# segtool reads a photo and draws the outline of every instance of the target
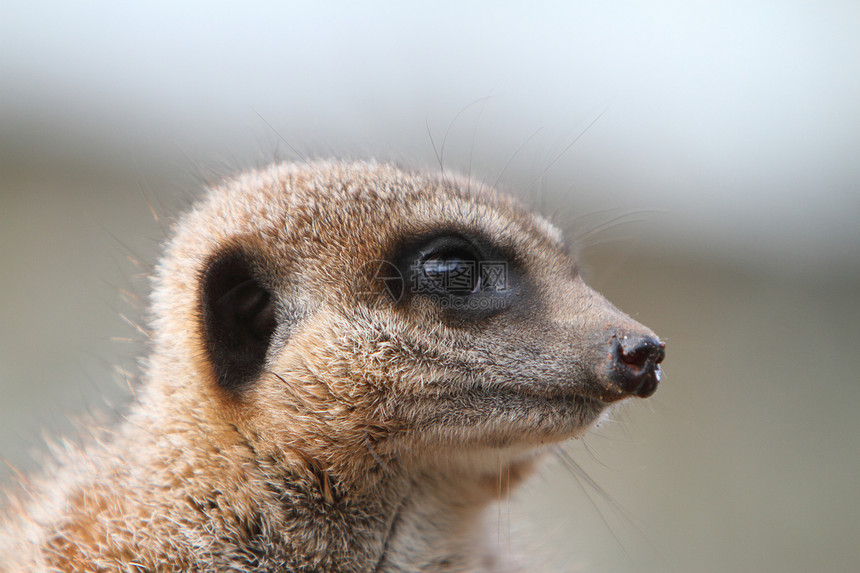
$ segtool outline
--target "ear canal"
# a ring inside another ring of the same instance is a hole
[[[273,296],[254,271],[253,257],[241,250],[234,249],[220,253],[213,257],[203,274],[202,287],[202,327],[208,355],[218,384],[225,389],[235,392],[253,382],[261,373],[265,364],[266,355],[277,323]]]

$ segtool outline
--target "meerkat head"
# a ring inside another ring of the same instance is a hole
[[[557,229],[510,198],[451,176],[406,172],[381,163],[322,163],[281,165],[243,176],[212,191],[180,224],[157,273],[153,312],[155,339],[148,380],[165,396],[208,423],[236,428],[259,449],[343,473],[397,459],[397,463],[436,463],[440,458],[485,452],[522,452],[578,435],[595,422],[609,405],[628,396],[650,397],[658,384],[664,344],[649,330],[622,313],[584,283]]]

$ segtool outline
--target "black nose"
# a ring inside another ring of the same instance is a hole
[[[629,334],[625,335],[619,334],[613,340],[613,352],[615,376],[613,378],[623,392],[644,398],[651,396],[656,391],[661,375],[661,369],[659,365],[665,356],[665,344],[655,337]]]

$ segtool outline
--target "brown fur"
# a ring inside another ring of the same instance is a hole
[[[581,434],[594,423],[610,403],[625,396],[610,381],[609,341],[623,332],[651,333],[614,308],[581,281],[556,228],[507,197],[449,177],[401,171],[387,164],[320,162],[307,165],[277,165],[239,177],[213,190],[179,222],[155,274],[150,323],[153,337],[139,396],[117,428],[102,433],[23,490],[0,529],[0,570],[20,571],[505,571],[482,524],[484,512],[501,493],[526,478],[543,446]],[[452,324],[433,303],[419,297],[403,307],[355,286],[357,281],[379,288],[366,272],[368,262],[388,259],[399,240],[448,227],[487,237],[509,254],[527,284],[511,309],[478,321]],[[241,252],[276,298],[278,322],[267,351],[263,373],[237,390],[220,385],[207,347],[200,289],[208,264],[231,249]]]

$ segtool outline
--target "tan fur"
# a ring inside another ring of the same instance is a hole
[[[0,570],[13,571],[505,571],[482,524],[484,513],[503,491],[525,479],[543,447],[581,434],[596,421],[608,404],[624,396],[607,380],[607,343],[618,332],[651,332],[622,314],[581,281],[555,227],[507,197],[456,178],[403,171],[387,164],[319,162],[277,165],[224,182],[181,219],[155,273],[150,322],[153,337],[138,397],[118,426],[95,437],[80,451],[71,451],[40,479],[23,485],[0,530]],[[384,260],[397,240],[451,225],[487,236],[513,253],[530,287],[529,309],[500,314],[474,325],[452,326],[430,302],[419,298],[403,308],[356,287],[370,261]],[[239,393],[220,386],[205,346],[200,283],[209,261],[231,245],[250,255],[277,297],[279,321],[267,353],[264,372]]]

